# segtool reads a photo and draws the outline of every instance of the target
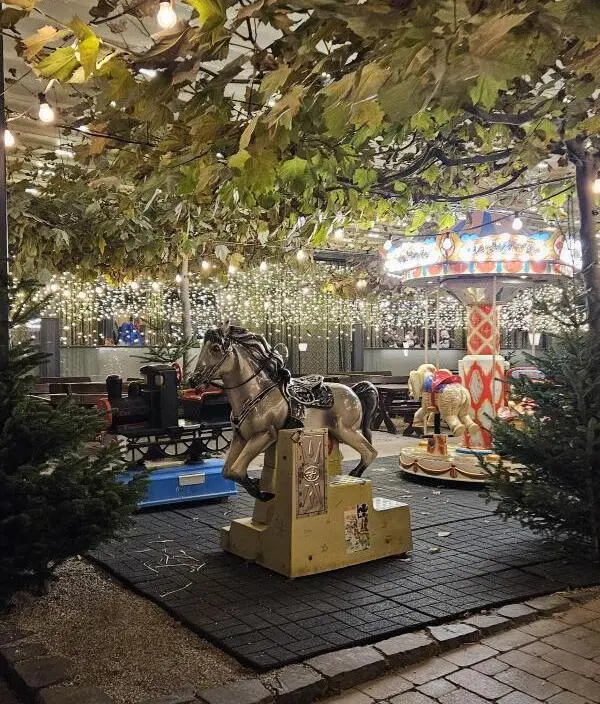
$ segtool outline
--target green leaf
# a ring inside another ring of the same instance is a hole
[[[305,175],[308,165],[307,161],[297,156],[296,156],[291,159],[283,162],[280,167],[279,171],[281,177],[284,182],[296,181],[300,179]]]
[[[86,23],[82,21],[79,17],[75,16],[72,20],[69,26],[75,35],[79,40],[83,40],[90,36],[95,36],[93,31]]]
[[[476,28],[470,33],[469,38],[471,49],[474,54],[481,56],[488,55],[492,53],[500,41],[504,38],[507,33],[524,22],[532,13],[529,12],[525,13],[517,13],[513,14],[509,13],[495,15]]]
[[[426,222],[427,214],[425,211],[418,209],[413,213],[413,217],[410,225],[408,229],[409,232],[413,232],[417,230]]]
[[[205,31],[210,31],[224,24],[226,20],[226,15],[221,0],[182,0],[187,4],[191,6],[198,14],[201,24],[201,28]]]
[[[393,188],[395,192],[399,193],[403,193],[407,190],[407,186],[408,187],[406,183],[401,181],[395,181],[393,185]]]
[[[506,81],[498,81],[492,78],[481,76],[477,79],[476,84],[470,88],[469,93],[473,104],[481,106],[488,110],[493,107],[496,102],[499,90],[506,88]]]
[[[222,262],[226,262],[230,252],[229,248],[225,245],[219,243],[215,248],[214,252],[216,257]]]
[[[69,34],[69,30],[57,30],[54,26],[46,25],[39,29],[36,33],[27,37],[23,41],[24,53],[26,60],[31,60],[44,49],[47,44],[53,41],[63,38]],[[8,9],[3,12],[9,12]]]
[[[251,155],[246,149],[242,149],[228,158],[228,163],[231,167],[239,170],[243,170],[246,163],[251,156]]]
[[[266,98],[276,93],[286,82],[292,71],[290,67],[284,64],[280,66],[266,76],[261,83],[260,87],[260,91]]]
[[[447,212],[442,214],[438,220],[438,226],[440,230],[448,229],[453,227],[456,222],[455,216],[451,212]]]
[[[37,64],[36,69],[39,75],[44,78],[57,80],[63,82],[68,80],[79,65],[74,48],[70,47],[62,47],[54,51]]]
[[[485,197],[481,196],[483,197],[478,197],[474,199],[474,205],[476,210],[485,210],[489,207],[490,203],[490,202],[489,198]]]
[[[373,169],[359,168],[354,172],[353,179],[354,183],[361,188],[365,188],[373,184],[377,179],[377,172]]]
[[[79,42],[78,48],[81,64],[83,68],[85,78],[95,71],[100,44],[100,39],[92,33],[92,34]]]

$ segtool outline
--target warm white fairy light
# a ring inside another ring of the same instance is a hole
[[[600,178],[596,178],[593,183],[592,185],[592,189],[595,194],[600,194]]]
[[[39,97],[39,107],[38,116],[41,121],[45,123],[50,123],[54,121],[55,117],[55,113],[53,109],[49,104],[46,99],[42,92]]]
[[[10,148],[14,146],[16,141],[14,136],[12,132],[8,129],[4,129],[4,143],[6,148]]]
[[[265,273],[267,271],[268,267],[268,265],[266,261],[264,259],[260,264],[259,269],[261,273]]]
[[[177,16],[171,2],[167,1],[161,2],[156,16],[157,24],[164,29],[171,29],[177,22]]]
[[[518,231],[522,229],[523,227],[523,222],[521,218],[520,218],[518,214],[515,214],[515,216],[513,219],[512,224],[512,228],[514,231]]]
[[[306,252],[302,249],[299,249],[296,254],[296,260],[301,263],[307,260],[307,256]]]

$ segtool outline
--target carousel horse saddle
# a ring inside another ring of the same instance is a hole
[[[297,421],[303,421],[305,417],[305,408],[313,408],[328,409],[333,407],[334,402],[333,393],[331,389],[328,385],[323,383],[323,377],[316,375],[310,375],[308,376],[292,379],[286,390],[289,399],[290,407],[290,414],[293,419]]]

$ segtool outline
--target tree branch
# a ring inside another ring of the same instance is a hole
[[[479,119],[481,122],[489,124],[501,124],[517,126],[521,125],[530,121],[534,118],[538,110],[546,104],[546,101],[541,101],[531,109],[517,114],[502,113],[498,112],[491,113],[484,110],[478,106],[467,104],[463,105],[463,109],[468,113]]]
[[[425,195],[420,200],[425,200],[443,202],[461,202],[461,201],[484,196],[492,194],[502,190],[516,181],[522,175],[527,171],[527,167],[522,167],[522,168],[513,173],[513,175],[505,182],[495,187],[476,193],[470,194],[463,196],[429,196]]]

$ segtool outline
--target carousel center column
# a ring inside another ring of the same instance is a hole
[[[467,354],[459,363],[459,372],[463,383],[470,392],[473,417],[481,432],[465,433],[465,446],[474,449],[490,449],[492,445],[492,423],[504,401],[504,377],[505,361],[500,352],[499,307],[495,301],[495,286],[483,286],[464,288],[463,295],[467,313]]]

